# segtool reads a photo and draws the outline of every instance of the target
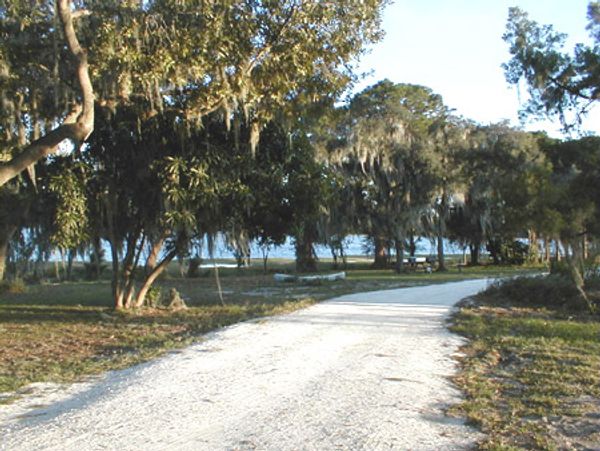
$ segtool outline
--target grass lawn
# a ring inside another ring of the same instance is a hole
[[[0,399],[7,402],[19,395],[17,391],[32,382],[67,382],[110,369],[123,368],[155,357],[167,351],[201,339],[201,335],[211,330],[251,318],[287,312],[310,305],[316,301],[347,293],[462,280],[469,278],[513,275],[524,270],[520,268],[494,267],[464,268],[461,273],[455,268],[445,273],[426,274],[422,272],[397,275],[391,270],[368,270],[366,263],[356,263],[347,270],[347,280],[312,284],[275,282],[271,274],[263,274],[259,262],[256,267],[241,269],[220,269],[220,274],[225,306],[220,303],[213,270],[204,270],[199,278],[189,279],[176,276],[177,268],[170,268],[170,275],[161,279],[158,284],[163,294],[174,286],[186,300],[189,309],[174,313],[162,308],[151,309],[146,308],[128,312],[116,312],[111,307],[110,281],[106,280],[94,282],[70,282],[51,284],[30,285],[23,293],[0,293],[0,392],[11,392]],[[290,261],[275,261],[270,263],[273,271],[290,270]],[[322,269],[330,269],[324,263]]]
[[[452,409],[454,413],[463,414],[488,436],[480,445],[480,449],[498,450],[535,449],[546,450],[569,449],[600,449],[600,317],[556,307],[550,308],[527,305],[527,299],[508,299],[495,292],[477,296],[474,305],[466,305],[453,319],[452,330],[469,338],[469,342],[463,349],[462,369],[455,381],[466,394],[466,401]]]

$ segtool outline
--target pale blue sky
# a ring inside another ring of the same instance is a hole
[[[557,30],[569,34],[568,48],[572,49],[574,42],[588,42],[586,27],[587,0],[397,0],[385,10],[383,26],[387,34],[384,40],[375,46],[370,54],[364,57],[360,66],[361,71],[374,70],[373,74],[359,84],[358,90],[386,77],[393,81],[425,85],[442,95],[446,104],[455,109],[458,114],[482,123],[487,123],[507,119],[518,125],[519,98],[517,90],[508,86],[500,65],[509,59],[508,45],[502,40],[509,6],[519,6],[530,14],[531,18],[542,24],[553,24]],[[600,135],[600,108],[596,107],[584,124],[584,128]],[[528,124],[528,130],[544,129],[554,136],[559,136],[558,124]]]

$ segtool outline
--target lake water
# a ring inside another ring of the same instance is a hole
[[[352,235],[347,237],[344,248],[346,256],[367,256],[366,237],[363,235]],[[292,238],[288,237],[283,245],[270,248],[269,258],[295,259],[295,251]],[[436,255],[436,244],[425,238],[419,238],[416,244],[417,248],[416,253],[421,256]],[[234,258],[233,252],[227,248],[222,239],[217,239],[214,257],[218,259],[230,259]],[[456,245],[446,240],[444,242],[444,250],[447,255],[464,253],[462,247]],[[315,245],[315,251],[318,258],[332,258],[330,250],[327,246],[319,245]],[[251,258],[261,258],[262,254],[261,250],[255,243],[251,247]],[[103,247],[105,252],[104,259],[111,262],[111,253],[109,243],[103,240]],[[206,243],[202,248],[201,259],[210,259]],[[60,260],[60,255],[55,252],[50,260]]]
[[[344,249],[347,256],[365,256],[368,254],[365,243],[365,236],[361,235],[352,235],[347,238]],[[289,237],[283,245],[272,248],[269,253],[269,258],[278,258],[295,259],[295,252],[292,238]],[[437,255],[436,244],[425,238],[422,238],[417,241],[417,249],[416,253],[422,255]],[[221,243],[219,243],[215,252],[215,258],[232,258],[233,254]],[[331,251],[327,246],[317,245],[314,247],[318,258],[331,258]],[[444,245],[444,251],[448,254],[462,254],[462,248],[445,240]],[[262,254],[259,246],[253,245],[251,249],[252,258],[260,258]],[[205,248],[202,258],[209,258],[208,253]]]

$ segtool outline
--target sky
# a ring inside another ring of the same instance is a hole
[[[457,114],[484,124],[507,119],[515,126],[519,126],[518,113],[520,102],[519,95],[524,96],[526,91],[509,86],[505,79],[501,64],[509,60],[508,46],[502,39],[510,6],[518,6],[529,13],[530,18],[541,24],[552,24],[556,30],[568,34],[566,49],[571,50],[577,42],[590,43],[586,29],[587,0],[397,0],[384,11],[383,25],[386,35],[382,41],[372,46],[371,53],[362,58],[359,68],[359,72],[373,72],[358,84],[355,92],[386,78],[398,83],[410,83],[424,85],[441,95],[448,106],[455,109]],[[528,123],[524,127],[528,130],[545,130],[552,136],[561,137],[560,124],[556,121]],[[583,129],[600,135],[600,107],[596,107],[584,122]]]

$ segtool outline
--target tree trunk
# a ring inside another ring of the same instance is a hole
[[[583,257],[582,253],[583,249],[583,243],[579,240],[575,239],[571,246],[572,252],[570,256],[567,256],[567,260],[572,280],[579,294],[581,301],[584,305],[591,313],[595,313],[595,304],[590,300],[585,291],[585,281],[583,276],[584,268]]]
[[[296,270],[299,272],[311,272],[317,270],[317,261],[315,257],[312,240],[308,237],[306,232],[303,232],[301,236],[296,238],[295,248],[296,254]]]
[[[397,239],[396,241],[395,239],[396,258],[396,262],[395,269],[397,273],[402,273],[404,270],[404,240],[402,239]]]
[[[550,261],[550,241],[548,238],[544,238],[544,262],[547,263]]]
[[[535,262],[539,261],[540,251],[539,253],[538,239],[537,234],[534,230],[530,229],[528,232],[528,240],[529,244],[528,253],[528,261]]]
[[[177,259],[178,259],[178,262],[180,277],[181,278],[183,279],[185,276],[185,272],[184,257],[180,254]]]
[[[44,263],[43,257],[43,253],[39,252],[35,262],[34,265],[33,276],[35,280],[40,280],[45,278]]]
[[[123,302],[125,308],[131,308],[135,300],[135,277],[139,261],[145,242],[145,234],[142,233],[142,229],[139,226],[134,232],[130,234],[127,240],[127,250],[123,264],[122,285],[124,288],[124,295]]]
[[[8,248],[10,240],[17,229],[15,225],[1,228],[2,233],[0,235],[0,281],[3,281],[6,271],[6,266],[8,255]]]
[[[119,274],[120,270],[120,266],[118,253],[114,245],[113,246],[111,242],[112,266],[112,273],[111,284],[115,309],[121,309],[124,307],[123,292],[122,285],[121,287]]]
[[[338,256],[336,251],[334,245],[330,245],[330,250],[332,255],[333,263],[333,269],[338,269]]]
[[[269,247],[267,246],[262,246],[261,248],[263,263],[263,273],[266,275],[268,271],[268,265]]]
[[[165,240],[165,236],[163,235],[151,243],[150,252],[147,259],[145,263],[145,274],[147,275],[151,273],[155,267],[160,251],[161,250]]]
[[[93,241],[93,258],[90,259],[90,263],[92,266],[91,270],[91,274],[94,280],[99,280],[102,268],[102,259],[103,251],[101,245],[101,241],[99,237],[95,237]]]
[[[132,305],[136,308],[142,307],[149,289],[158,277],[168,266],[170,262],[174,259],[177,254],[177,250],[174,250],[167,254],[164,258],[151,272],[146,278],[142,284]]]
[[[438,264],[437,271],[441,272],[448,271],[445,265],[444,242],[443,243],[446,227],[445,220],[447,216],[448,210],[447,188],[444,182],[442,189],[442,193],[440,207],[438,216],[437,221],[437,260]]]
[[[251,263],[251,257],[250,252],[249,250],[245,251],[241,249],[239,249],[234,252],[234,254],[236,261],[237,267],[240,268],[249,267]]]
[[[0,236],[0,280],[1,282],[4,278],[6,270],[6,264],[8,252],[8,244],[9,240],[2,236]]]
[[[560,242],[559,240],[555,240],[555,259],[557,262],[561,261]]]
[[[59,265],[59,264],[58,260],[55,260],[54,263],[55,277],[57,282],[60,282],[61,280]]]
[[[112,205],[110,200],[105,204],[108,227],[109,242],[111,250],[112,268],[111,285],[115,309],[120,309],[124,308],[123,289],[120,282],[120,259],[119,244],[117,241],[114,231],[113,218],[111,205]]]
[[[502,240],[497,238],[497,239],[488,239],[487,249],[493,261],[493,265],[500,265],[501,261],[502,244]]]
[[[71,282],[72,278],[72,274],[73,264],[75,256],[76,251],[72,249],[70,249],[67,254],[67,261],[66,276],[66,280]]]
[[[57,8],[68,49],[76,61],[77,69],[77,78],[82,94],[83,105],[77,107],[67,115],[62,125],[51,131],[44,136],[34,141],[9,161],[0,163],[0,186],[2,186],[41,159],[56,152],[63,141],[70,140],[79,144],[83,143],[92,132],[94,125],[94,93],[89,75],[87,53],[80,45],[73,26],[71,4],[70,0],[57,0]]]
[[[387,251],[387,246],[386,241],[388,241],[383,238],[378,236],[374,240],[375,251],[374,262],[373,267],[381,269],[383,268],[387,268],[388,265],[389,255]]]
[[[479,242],[477,242],[477,243],[469,245],[470,253],[470,264],[474,266],[475,266],[479,265],[480,247],[481,246]]]
[[[437,271],[442,272],[447,271],[447,269],[445,265],[445,260],[443,236],[440,233],[437,238],[437,254],[438,266]]]
[[[411,257],[415,257],[416,251],[416,244],[415,240],[414,235],[411,234],[409,240],[409,253]]]

